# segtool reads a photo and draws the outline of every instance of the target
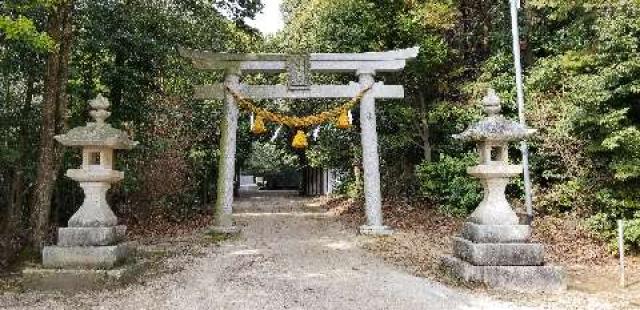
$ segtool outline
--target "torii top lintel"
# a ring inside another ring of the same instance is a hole
[[[415,47],[406,49],[378,52],[356,53],[313,53],[308,55],[309,61],[309,70],[313,72],[340,73],[354,73],[360,71],[385,72],[395,72],[403,70],[406,65],[406,61],[417,57],[420,48]],[[206,70],[235,70],[245,73],[254,73],[258,72],[275,73],[286,72],[288,68],[288,59],[300,55],[278,54],[244,54],[222,53],[180,48],[179,51],[182,56],[190,59],[196,68]]]

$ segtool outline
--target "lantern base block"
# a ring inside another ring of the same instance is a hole
[[[23,285],[25,288],[43,291],[56,291],[71,292],[104,289],[127,284],[135,281],[146,269],[148,264],[141,262],[130,263],[116,268],[107,270],[105,269],[92,270],[82,269],[55,269],[25,268],[22,272],[23,280]]]
[[[453,240],[453,248],[455,256],[474,265],[481,266],[540,266],[544,264],[544,249],[543,245],[536,243],[475,243],[465,239],[455,237]]]
[[[480,284],[485,285],[493,289],[501,290],[525,292],[539,292],[560,293],[566,291],[567,287],[566,282],[566,274],[563,268],[556,266],[549,265],[535,266],[475,266],[454,256],[444,256],[441,260],[441,268],[449,275],[467,284]]]
[[[119,245],[107,246],[48,246],[44,247],[42,255],[43,259],[43,267],[48,268],[75,269],[111,269],[122,263],[129,254],[129,247],[125,244],[117,244]]]
[[[470,222],[465,222],[463,227],[462,234],[463,238],[476,243],[525,243],[531,241],[531,227],[528,225],[483,225]]]
[[[359,227],[359,233],[362,235],[383,236],[393,235],[393,231],[390,227],[386,226],[377,226],[363,225]]]
[[[222,234],[233,235],[238,234],[242,231],[241,230],[238,226],[233,225],[231,226],[213,226],[208,229],[206,233],[209,234]]]
[[[125,239],[126,233],[126,226],[120,225],[121,226],[101,227],[74,227],[58,228],[58,245],[63,247],[78,246],[105,246],[117,244]]]

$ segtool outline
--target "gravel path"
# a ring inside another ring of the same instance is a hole
[[[514,309],[519,307],[479,296],[470,296],[425,279],[416,277],[384,263],[356,246],[357,238],[353,232],[345,230],[333,219],[313,207],[300,207],[306,201],[295,198],[270,197],[266,198],[244,198],[236,203],[236,220],[244,229],[239,238],[225,242],[219,247],[204,247],[202,256],[181,255],[168,261],[167,266],[181,266],[180,271],[150,279],[146,283],[132,285],[125,288],[93,293],[81,293],[73,295],[32,293],[0,295],[0,309],[182,309],[422,309]]]

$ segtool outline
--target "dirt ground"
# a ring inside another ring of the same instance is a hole
[[[387,202],[385,222],[395,229],[394,236],[381,238],[357,236],[356,228],[363,221],[361,204],[343,200],[311,200],[294,197],[256,197],[239,199],[235,204],[236,220],[244,231],[240,236],[225,241],[203,234],[203,228],[210,224],[210,218],[197,218],[191,223],[155,228],[133,227],[131,239],[147,257],[156,257],[154,265],[135,283],[128,286],[100,291],[73,293],[24,291],[0,287],[0,309],[319,309],[638,309],[640,288],[637,258],[632,258],[628,269],[629,287],[618,289],[615,259],[609,257],[604,246],[586,236],[571,220],[543,219],[536,223],[539,232],[535,237],[548,244],[549,256],[553,262],[567,267],[569,275],[569,291],[561,294],[548,295],[506,294],[479,288],[464,287],[439,274],[437,263],[440,256],[451,251],[450,239],[460,228],[462,220],[441,215],[431,209],[398,202]],[[574,227],[573,231],[561,236],[552,232],[560,227]]]
[[[551,217],[538,218],[534,223],[535,239],[545,244],[548,262],[567,267],[568,283],[568,292],[560,295],[536,296],[521,294],[503,294],[476,288],[472,290],[503,300],[515,302],[521,305],[554,309],[558,308],[579,309],[597,309],[609,307],[613,309],[640,309],[640,257],[627,257],[626,264],[627,287],[623,288],[619,286],[618,260],[609,253],[606,245],[589,234],[574,217],[568,216],[563,218]],[[385,202],[385,222],[397,231],[392,237],[382,239],[372,240],[362,245],[367,249],[386,260],[402,267],[414,274],[432,279],[446,282],[438,268],[438,260],[443,255],[451,253],[451,236],[457,235],[464,220],[443,215],[428,206],[412,204],[399,200]],[[356,227],[364,221],[361,203],[342,199],[324,201],[330,213],[337,215],[346,226]],[[587,303],[575,301],[580,299],[591,300]],[[448,282],[451,286],[457,284]]]
[[[141,250],[147,253],[171,253],[156,271],[152,270],[138,283],[123,288],[81,293],[45,293],[33,291],[11,291],[0,294],[0,309],[9,309],[250,309],[506,309],[528,309],[506,301],[500,301],[485,295],[478,295],[450,288],[437,282],[413,275],[372,255],[358,246],[362,240],[318,206],[301,199],[265,197],[258,199],[241,200],[236,203],[235,219],[243,231],[240,236],[224,241],[218,245],[201,241],[202,233],[171,237],[163,240],[158,236],[152,241],[138,240]]]

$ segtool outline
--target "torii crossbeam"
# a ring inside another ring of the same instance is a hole
[[[226,90],[225,86],[238,91],[249,98],[264,99],[353,98],[360,90],[371,87],[361,100],[360,104],[361,140],[363,151],[364,189],[367,223],[359,228],[362,234],[391,234],[391,230],[382,224],[381,199],[378,146],[376,129],[375,98],[383,99],[404,98],[404,88],[399,85],[385,85],[381,82],[375,83],[374,79],[375,73],[397,72],[403,70],[408,60],[416,58],[419,51],[417,47],[407,49],[382,52],[356,53],[315,53],[307,55],[267,54],[234,54],[184,49],[180,49],[180,54],[189,59],[196,68],[204,70],[225,72],[225,83],[196,86],[194,96],[199,99],[225,99],[225,119],[221,142],[221,157],[218,176],[218,192],[216,204],[216,222],[214,230],[227,233],[237,231],[232,219],[233,183],[235,167],[236,141],[238,110],[234,97]],[[243,74],[256,73],[283,73],[289,72],[289,85],[250,85],[240,84],[240,78]],[[358,78],[358,82],[352,82],[347,85],[310,85],[309,72],[330,73],[354,73]]]

